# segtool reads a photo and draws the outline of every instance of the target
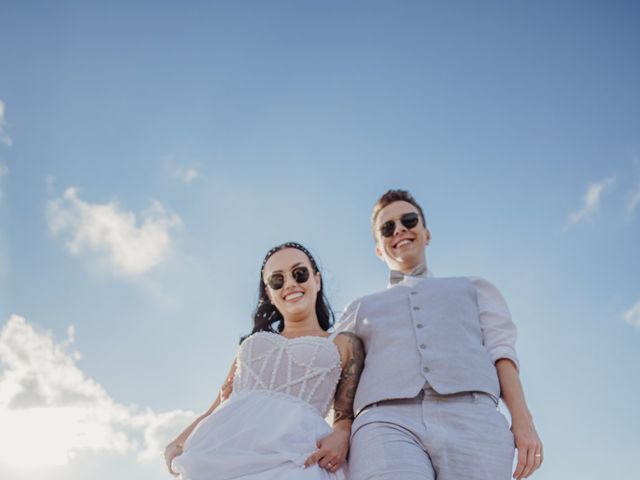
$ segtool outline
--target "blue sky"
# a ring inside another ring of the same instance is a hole
[[[387,188],[408,188],[424,206],[433,238],[427,253],[429,267],[439,276],[474,274],[489,278],[506,296],[520,333],[518,347],[527,397],[546,450],[546,463],[534,478],[631,478],[636,472],[640,354],[640,254],[640,119],[639,7],[633,2],[294,2],[112,2],[100,6],[76,2],[3,2],[0,9],[0,453],[0,477],[14,480],[135,478],[145,480],[164,476],[158,448],[212,401],[235,352],[239,336],[249,331],[261,257],[274,244],[292,239],[308,245],[321,263],[328,295],[337,312],[352,298],[385,287],[387,270],[374,256],[368,221],[373,202]]]

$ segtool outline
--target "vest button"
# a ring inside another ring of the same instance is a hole
[[[412,295],[416,295],[419,293],[416,291],[411,291],[410,294]]]
[[[423,367],[423,371],[426,372],[430,371],[429,370],[429,368],[427,367]]]
[[[420,307],[416,306],[414,306],[413,309],[415,311],[420,310]]]
[[[423,328],[423,324],[419,323],[415,326],[418,328]]]
[[[422,344],[418,347],[420,347],[420,349],[426,349],[426,345],[424,344]]]

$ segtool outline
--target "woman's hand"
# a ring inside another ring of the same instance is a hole
[[[169,472],[173,475],[177,477],[178,473],[172,470],[171,464],[173,459],[183,453],[183,447],[181,443],[180,444],[177,440],[172,442],[165,448],[164,457]]]
[[[350,437],[350,429],[334,428],[333,432],[317,442],[318,450],[308,457],[303,466],[306,468],[316,463],[322,468],[334,473],[343,465],[346,460],[349,447]]]
[[[197,418],[172,442],[165,448],[164,455],[165,461],[168,469],[171,474],[177,476],[177,472],[173,471],[171,467],[173,459],[183,453],[183,445],[184,443],[199,423],[208,416],[212,414],[219,405],[231,395],[233,387],[233,380],[236,369],[236,360],[234,360],[224,383],[220,389],[218,395],[213,403],[206,412]]]

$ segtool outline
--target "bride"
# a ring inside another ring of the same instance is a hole
[[[333,315],[322,290],[322,280],[317,264],[307,249],[296,243],[284,243],[266,253],[260,272],[259,300],[254,315],[254,327],[252,333],[242,341],[222,391],[208,410],[184,430],[165,450],[165,459],[170,472],[184,480],[343,480],[346,474],[346,462],[353,416],[353,399],[364,361],[364,351],[361,341],[351,333],[327,332],[333,323]],[[334,411],[332,428],[324,419],[332,405]],[[224,394],[230,390],[228,401]]]

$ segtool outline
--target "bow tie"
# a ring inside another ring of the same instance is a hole
[[[411,272],[405,273],[394,270],[390,270],[390,274],[389,283],[393,285],[397,284],[403,281],[406,276],[419,277],[425,277],[426,275],[427,269],[425,264],[420,264],[410,271]]]

